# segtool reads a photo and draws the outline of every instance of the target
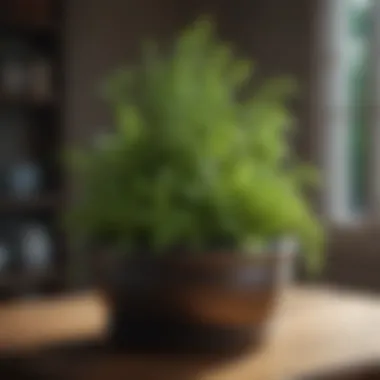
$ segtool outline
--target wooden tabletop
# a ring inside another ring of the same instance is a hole
[[[130,379],[221,380],[284,379],[344,369],[353,366],[369,365],[380,362],[380,300],[374,297],[354,295],[322,288],[295,288],[286,292],[280,300],[265,343],[259,349],[232,360],[220,362],[205,358],[145,357],[131,357],[124,355],[109,355],[92,360],[80,360],[81,365],[75,366],[75,371],[67,378],[90,379]],[[71,342],[84,339],[100,339],[104,336],[108,310],[97,292],[90,292],[53,300],[31,300],[0,307],[0,350],[4,353],[20,350],[41,348],[59,342]],[[67,371],[74,370],[66,365]]]

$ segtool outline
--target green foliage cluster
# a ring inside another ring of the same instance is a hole
[[[84,186],[81,199],[72,212],[75,229],[85,236],[104,237],[132,252],[137,252],[142,243],[157,255],[164,254],[173,247],[184,246],[195,252],[204,252],[217,243],[231,244],[248,252],[251,244],[264,243],[284,235],[298,236],[312,263],[316,263],[322,240],[321,230],[304,196],[304,187],[314,183],[313,171],[297,163],[289,150],[287,134],[293,121],[285,103],[294,90],[293,82],[285,78],[270,80],[252,90],[252,67],[249,61],[236,59],[228,45],[218,41],[211,23],[202,19],[181,34],[169,54],[162,54],[153,43],[145,47],[141,64],[135,67],[119,69],[107,82],[106,94],[114,117],[115,133],[103,138],[101,145],[75,154],[75,164],[80,170]]]

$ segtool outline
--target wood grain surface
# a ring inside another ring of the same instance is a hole
[[[280,299],[269,328],[266,342],[258,349],[231,360],[220,360],[216,358],[206,358],[163,356],[135,356],[116,354],[88,355],[84,358],[79,357],[58,361],[56,369],[62,376],[65,371],[65,378],[76,379],[112,379],[213,380],[292,379],[307,376],[329,374],[341,371],[348,371],[380,363],[380,300],[374,297],[344,293],[325,288],[295,288],[287,290]],[[53,344],[73,342],[90,339],[104,339],[106,329],[107,307],[96,291],[49,300],[32,300],[0,307],[0,349],[4,355],[27,350],[37,353],[37,348],[48,347]]]

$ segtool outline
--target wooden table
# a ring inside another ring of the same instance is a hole
[[[326,289],[296,288],[286,292],[280,302],[271,324],[270,332],[265,344],[256,352],[248,352],[243,356],[227,361],[220,361],[214,358],[138,357],[112,354],[93,357],[60,360],[50,361],[51,370],[58,371],[63,378],[74,379],[121,379],[142,380],[146,379],[179,380],[248,380],[259,379],[263,380],[296,378],[321,373],[380,363],[380,299],[354,295]],[[90,339],[100,340],[104,337],[107,314],[107,309],[96,292],[91,292],[54,300],[26,301],[12,305],[0,307],[0,349],[4,354],[28,349],[32,357],[41,355],[38,350],[58,342],[71,342]]]

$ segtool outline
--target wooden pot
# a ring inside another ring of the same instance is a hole
[[[148,351],[173,351],[219,353],[230,353],[258,344],[263,336],[267,322],[271,314],[284,279],[284,274],[289,271],[293,256],[284,253],[270,254],[246,257],[240,255],[219,253],[201,256],[161,258],[127,259],[115,261],[109,277],[104,284],[105,293],[111,309],[110,331],[112,344],[120,349],[126,349]]]

